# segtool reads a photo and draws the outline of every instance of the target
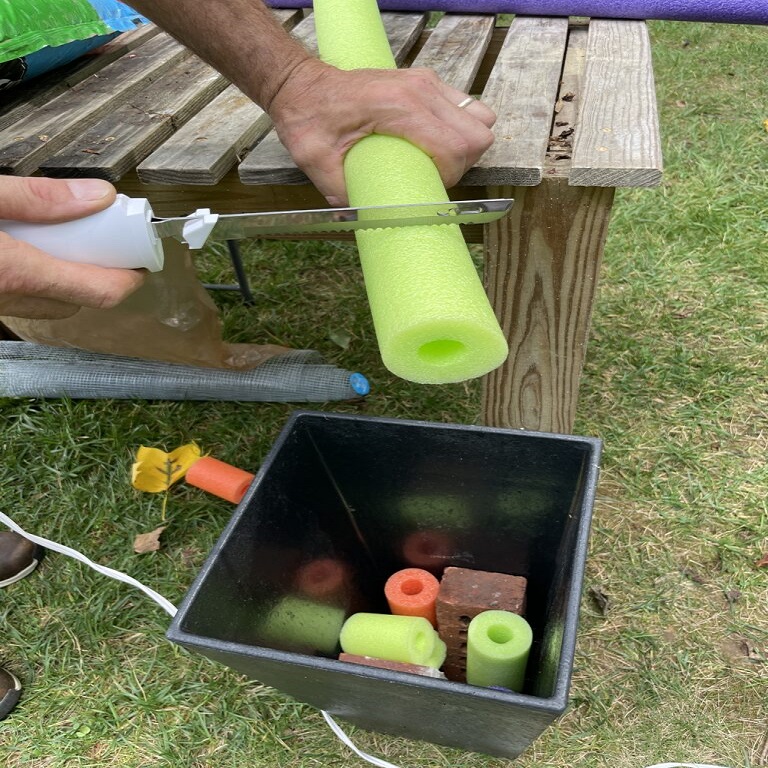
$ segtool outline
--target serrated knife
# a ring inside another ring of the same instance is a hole
[[[0,220],[0,230],[61,259],[110,267],[137,268],[159,271],[163,266],[162,238],[172,237],[195,249],[201,248],[210,239],[228,240],[259,236],[342,232],[359,230],[430,225],[481,224],[501,218],[510,210],[514,200],[506,198],[346,208],[316,209],[219,215],[202,208],[185,217],[156,218],[147,199],[118,195],[114,204],[103,211],[80,219],[54,224],[37,224]]]

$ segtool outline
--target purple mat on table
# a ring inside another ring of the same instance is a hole
[[[446,11],[462,13],[510,13],[535,16],[584,16],[605,18],[650,19],[685,21],[701,21],[743,24],[768,24],[768,0],[500,0],[379,0],[379,7],[383,10],[416,11]],[[268,0],[269,5],[280,8],[312,7],[312,0]]]

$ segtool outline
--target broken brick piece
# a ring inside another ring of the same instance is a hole
[[[466,643],[468,626],[471,620],[480,613],[489,610],[505,610],[524,616],[527,581],[525,577],[453,567],[447,567],[443,574],[437,599],[436,608],[439,635],[447,646],[447,657],[443,669],[448,679],[463,683],[466,679]]]
[[[413,664],[409,663],[392,661],[366,656],[344,653],[340,653],[338,659],[342,661],[397,671],[415,674],[423,676],[445,679],[445,675],[438,670],[432,667]]]

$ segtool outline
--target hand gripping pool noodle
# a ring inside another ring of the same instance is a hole
[[[478,377],[498,367],[506,358],[509,349],[475,268],[458,225],[444,225],[357,231],[356,236],[368,297],[383,362],[390,371],[404,379],[420,383],[450,383]],[[433,161],[422,151],[401,138],[373,134],[362,139],[347,152],[344,167],[350,206],[389,205],[448,201],[448,197]],[[314,13],[319,53],[324,60],[342,69],[369,68],[396,68],[375,0],[314,0]]]
[[[473,618],[468,627],[467,640],[467,684],[488,687],[501,687],[520,692],[523,687],[527,662],[532,640],[532,631],[527,621],[517,614],[506,611],[491,610],[482,612]]]
[[[349,617],[342,628],[340,638],[342,650],[347,653],[427,666],[435,657],[435,647],[439,637],[428,620],[420,617],[367,613],[357,613]]]

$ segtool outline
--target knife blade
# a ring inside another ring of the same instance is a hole
[[[173,237],[197,249],[198,233],[205,231],[205,238],[238,239],[270,234],[328,233],[422,225],[467,224],[487,223],[502,217],[510,210],[513,200],[501,198],[493,199],[375,206],[301,210],[220,215],[212,214],[216,221],[206,220],[207,208],[185,217],[153,218],[152,223],[158,237]]]
[[[218,215],[202,208],[185,217],[155,218],[148,200],[118,194],[112,206],[91,216],[54,224],[43,224],[0,220],[0,230],[51,255],[64,260],[107,267],[140,268],[156,271],[162,270],[164,259],[162,240],[168,236],[177,239],[194,249],[201,249],[210,238],[229,240],[272,234],[328,233],[424,225],[446,225],[487,223],[502,217],[511,209],[513,199],[495,199],[345,208],[315,209],[274,212]]]

